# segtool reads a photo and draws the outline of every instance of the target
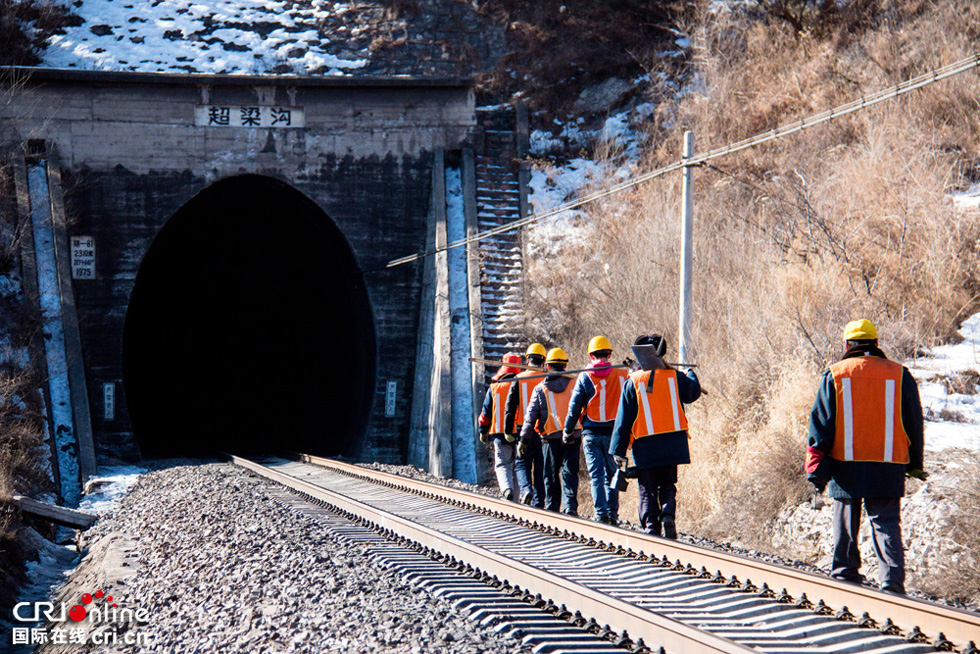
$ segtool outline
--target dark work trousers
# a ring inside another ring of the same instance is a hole
[[[646,533],[658,536],[662,535],[661,530],[661,521],[664,516],[674,516],[676,511],[676,497],[677,465],[667,465],[640,469],[637,472],[639,504],[639,518],[641,526]]]
[[[576,439],[570,444],[565,444],[562,440],[560,431],[543,439],[544,477],[545,501],[544,508],[553,511],[562,511],[568,514],[577,515],[578,504],[577,497],[580,462],[579,457],[580,439]]]
[[[862,501],[872,526],[874,548],[879,564],[879,579],[883,588],[904,593],[905,565],[900,520],[900,498],[862,499],[834,499],[833,530],[834,545],[832,569],[832,577],[859,582],[864,579],[859,570],[861,563],[859,548],[859,533]]]
[[[544,475],[544,508],[548,510],[558,512],[561,508],[563,496],[562,492],[564,479],[564,462],[566,446],[561,439],[561,432],[557,432],[554,436],[550,435],[542,439],[544,463],[543,467]]]
[[[520,488],[520,501],[524,504],[525,497],[530,494],[530,505],[543,509],[545,493],[543,470],[543,463],[541,439],[536,434],[525,440],[527,448],[523,456],[517,456],[515,467],[518,484]]]

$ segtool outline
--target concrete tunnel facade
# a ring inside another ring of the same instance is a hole
[[[90,275],[71,279],[94,449],[101,461],[199,452],[204,449],[281,447],[393,463],[408,461],[418,358],[429,335],[420,330],[425,284],[422,265],[384,268],[390,259],[424,249],[431,242],[433,178],[444,151],[469,147],[477,123],[470,79],[364,79],[150,74],[37,69],[26,72],[22,86],[0,110],[0,136],[4,142],[33,144],[61,180],[53,192],[63,195],[66,240],[82,239],[95,250]],[[209,115],[236,115],[248,106],[292,112],[290,125],[252,127],[209,123]]]

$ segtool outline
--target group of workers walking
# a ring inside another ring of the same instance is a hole
[[[612,346],[605,336],[595,336],[588,345],[589,366],[575,377],[566,373],[569,356],[560,348],[546,349],[536,342],[527,348],[524,365],[519,354],[504,355],[503,365],[492,378],[479,419],[481,440],[493,448],[496,477],[503,497],[550,510],[577,516],[580,451],[585,455],[596,521],[614,525],[619,523],[619,489],[610,484],[616,471],[626,467],[628,450],[632,449],[635,466],[626,473],[638,479],[640,499],[640,523],[646,532],[675,539],[677,465],[689,463],[687,425],[683,404],[695,401],[702,392],[694,371],[679,373],[663,360],[667,345],[662,335],[638,335],[632,348],[640,363],[611,364]]]
[[[533,343],[525,353],[525,366],[519,354],[506,355],[487,392],[479,420],[481,440],[493,448],[496,477],[504,498],[571,515],[578,515],[579,451],[584,451],[596,521],[618,525],[619,491],[612,480],[617,469],[638,480],[640,525],[647,533],[675,539],[677,465],[690,463],[688,425],[683,406],[698,399],[703,391],[693,370],[680,372],[665,362],[666,343],[662,335],[638,335],[632,349],[639,363],[610,364],[613,347],[604,335],[592,338],[588,348],[590,364],[575,377],[567,373],[568,356],[564,350]],[[900,499],[905,493],[905,477],[927,479],[923,467],[923,416],[916,383],[907,369],[889,360],[878,347],[878,333],[873,323],[865,319],[849,322],[843,332],[843,357],[823,375],[811,413],[805,471],[819,494],[827,487],[834,502],[832,577],[862,583],[858,534],[863,506],[870,519],[882,590],[905,593],[905,564],[900,522]],[[630,450],[635,465],[624,471]]]

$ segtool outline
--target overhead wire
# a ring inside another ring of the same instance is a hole
[[[933,70],[890,87],[838,106],[715,149],[673,163],[637,176],[541,213],[535,213],[520,219],[441,246],[389,261],[384,268],[391,268],[524,227],[538,221],[576,209],[632,188],[651,180],[688,166],[700,165],[717,158],[766,143],[864,109],[973,69],[980,69],[980,51],[972,56]]]

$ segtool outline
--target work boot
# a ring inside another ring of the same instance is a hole
[[[665,538],[677,540],[677,533],[673,515],[664,515],[661,519]]]
[[[573,517],[578,517],[577,511],[573,511],[569,509],[562,509],[561,512],[562,514],[567,515]]]
[[[533,496],[532,492],[525,492],[521,497],[521,503],[529,506],[532,504]]]
[[[887,593],[899,595],[906,595],[905,589],[901,586],[897,584],[892,583],[888,583],[882,587],[882,591]]]
[[[504,499],[508,501],[512,501],[513,497],[513,490],[509,488],[503,491],[502,495]]]

